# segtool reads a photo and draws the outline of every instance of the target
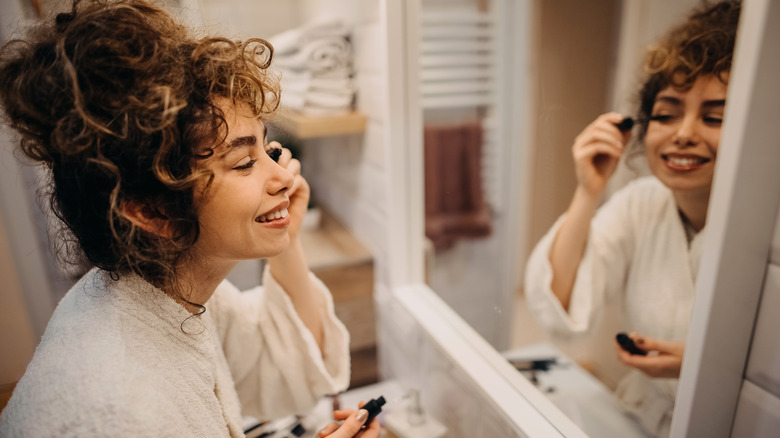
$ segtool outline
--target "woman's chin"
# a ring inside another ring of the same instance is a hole
[[[289,248],[290,244],[290,240],[288,235],[285,235],[285,238],[281,241],[277,243],[272,247],[267,249],[266,254],[259,258],[269,258],[274,257],[280,255]]]

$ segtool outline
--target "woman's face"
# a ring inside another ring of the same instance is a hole
[[[267,153],[267,148],[282,147],[277,143],[266,144],[266,129],[262,121],[245,115],[228,103],[219,106],[224,112],[228,128],[228,135],[224,143],[214,148],[214,155],[199,164],[215,173],[213,181],[204,194],[202,185],[196,189],[196,202],[201,230],[199,238],[195,245],[195,253],[213,263],[232,263],[241,260],[275,256],[288,247],[289,241],[287,229],[291,221],[287,211],[289,203],[287,190],[293,183],[294,175],[276,163]]]
[[[677,195],[709,196],[721,132],[721,128],[727,91],[727,86],[712,74],[698,77],[690,90],[685,91],[669,87],[660,91],[655,100],[645,139],[646,152],[648,163],[653,174]]]

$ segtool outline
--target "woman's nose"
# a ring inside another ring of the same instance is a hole
[[[286,190],[292,186],[294,182],[295,176],[293,173],[278,163],[271,164],[272,171],[271,169],[272,174],[267,184],[268,193],[274,195]]]
[[[686,115],[681,121],[673,138],[673,141],[679,146],[688,146],[695,145],[698,141],[697,120],[696,116],[690,115]]]

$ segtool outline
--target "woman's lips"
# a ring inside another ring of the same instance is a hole
[[[284,209],[273,212],[266,214],[264,214],[256,218],[255,221],[261,223],[268,223],[285,219],[290,215],[286,207]]]

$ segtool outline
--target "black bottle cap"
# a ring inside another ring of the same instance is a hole
[[[368,413],[368,417],[364,423],[364,425],[368,425],[374,417],[375,418],[381,411],[383,406],[386,402],[383,396],[371,400],[364,405],[361,409],[365,409]]]

